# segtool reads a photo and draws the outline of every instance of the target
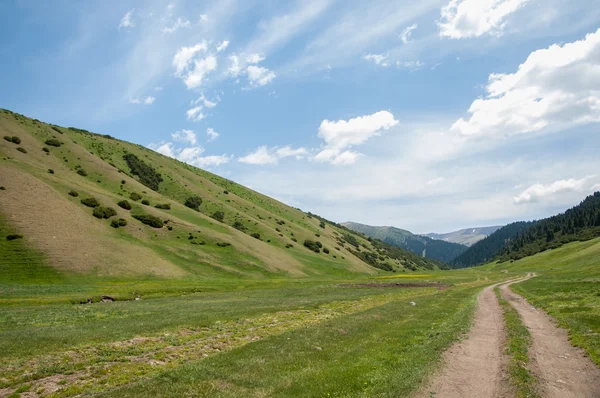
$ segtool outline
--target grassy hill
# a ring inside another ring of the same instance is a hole
[[[407,253],[392,256],[366,239],[221,177],[154,152],[144,147],[79,129],[54,126],[2,109],[0,115],[0,172],[0,249],[3,254],[0,264],[0,282],[11,282],[65,280],[83,276],[97,278],[132,277],[227,279],[256,279],[289,277],[357,275],[433,268],[437,265]]]
[[[459,244],[432,239],[427,237],[413,234],[409,231],[393,227],[385,226],[373,226],[352,222],[346,222],[341,224],[350,229],[387,243],[410,251],[421,256],[448,263],[468,249],[467,247]]]
[[[442,240],[448,242],[456,243],[467,246],[471,246],[477,242],[485,238],[500,228],[502,226],[492,226],[486,227],[467,228],[447,233],[431,233],[422,235],[433,239]]]

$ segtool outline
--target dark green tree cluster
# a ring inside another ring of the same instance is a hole
[[[133,217],[141,222],[146,225],[148,225],[154,228],[162,228],[163,226],[163,222],[160,218],[150,215],[133,215]]]
[[[490,235],[474,244],[467,250],[452,261],[453,268],[463,268],[470,267],[490,261],[508,244],[522,232],[531,227],[536,222],[516,222],[507,225],[499,229]]]
[[[188,198],[187,198],[184,204],[186,207],[199,211],[199,209],[203,201],[201,200],[203,199],[198,196],[192,196]]]
[[[132,174],[138,176],[141,183],[153,190],[158,191],[160,182],[164,181],[163,180],[161,174],[159,173],[152,167],[141,160],[133,154],[129,153],[123,156],[129,167]]]
[[[515,260],[547,250],[559,247],[567,242],[588,240],[600,236],[600,192],[596,192],[585,198],[580,204],[569,209],[563,213],[539,221],[527,229],[522,231],[499,252],[499,260],[505,260],[510,259]]]

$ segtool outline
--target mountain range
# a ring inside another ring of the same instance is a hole
[[[471,246],[475,243],[490,235],[500,228],[502,226],[491,226],[487,227],[467,228],[447,233],[429,233],[423,235],[430,238],[450,242],[456,243],[467,246]]]

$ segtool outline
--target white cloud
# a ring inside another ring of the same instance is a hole
[[[564,129],[574,126],[592,122],[600,122],[600,29],[594,33],[588,34],[584,39],[562,45],[555,44],[546,49],[534,51],[514,74],[491,74],[486,88],[488,95],[473,102],[469,108],[470,118],[457,120],[451,128],[452,132],[464,137],[469,136],[507,136],[553,129]]]
[[[255,165],[259,165],[276,164],[281,159],[289,157],[294,157],[297,159],[301,159],[308,155],[308,151],[304,148],[299,148],[295,149],[289,146],[268,148],[267,146],[260,146],[254,151],[245,156],[237,159],[240,162]]]
[[[166,27],[162,29],[163,33],[173,33],[180,29],[180,28],[189,27],[190,25],[190,21],[186,19],[179,17],[171,27]]]
[[[396,66],[400,68],[404,68],[414,70],[412,71],[419,70],[424,67],[424,63],[419,60],[415,60],[417,61],[408,61],[404,62],[396,61]]]
[[[196,106],[186,111],[186,115],[188,120],[194,121],[196,122],[200,121],[205,118],[205,116],[203,112],[203,107],[201,106]]]
[[[261,54],[256,53],[254,54],[250,54],[246,56],[246,62],[249,64],[257,64],[265,60],[265,57]]]
[[[181,130],[171,134],[172,139],[177,142],[191,143],[189,144],[194,145],[195,145],[197,141],[196,135],[194,131],[190,130],[183,129]]]
[[[212,128],[208,128],[207,130],[208,142],[210,142],[215,140],[221,135]]]
[[[217,52],[219,52],[223,51],[229,46],[230,42],[231,41],[223,40],[216,48]]]
[[[389,62],[387,61],[388,55],[386,54],[367,54],[363,56],[363,59],[368,61],[372,61],[376,64],[385,67],[389,66]]]
[[[229,162],[232,157],[226,154],[220,155],[216,155],[202,156],[205,151],[203,147],[199,146],[194,146],[178,148],[171,142],[165,142],[157,144],[152,144],[148,145],[149,148],[157,152],[197,167],[204,168],[223,165]]]
[[[199,19],[200,22],[204,22],[208,21],[208,15],[206,14],[200,14]]]
[[[248,79],[251,85],[255,87],[258,86],[263,86],[269,83],[276,77],[275,73],[267,68],[254,65],[247,66],[247,73]]]
[[[175,72],[176,76],[181,76],[184,71],[188,68],[191,62],[198,52],[205,52],[207,49],[207,45],[206,40],[202,42],[190,47],[181,47],[176,54],[173,59],[172,63],[176,70]]]
[[[157,98],[150,96],[148,96],[144,98],[131,98],[129,101],[130,103],[135,104],[141,104],[150,105],[154,103],[156,99]]]
[[[400,36],[401,41],[405,44],[409,42],[413,31],[417,29],[418,25],[416,24],[414,24],[404,29]]]
[[[537,202],[544,199],[561,193],[574,191],[581,192],[586,188],[586,183],[590,177],[586,177],[578,180],[574,179],[563,180],[559,180],[547,185],[541,184],[536,184],[532,185],[513,199],[515,204],[519,204]]]
[[[530,0],[451,0],[441,11],[441,19],[438,23],[440,30],[440,36],[455,39],[474,37],[478,37],[486,34],[501,35],[506,23],[506,17],[525,5]]]
[[[135,23],[132,18],[132,15],[135,9],[131,9],[133,10],[128,11],[122,18],[118,27],[120,29],[125,28],[131,28],[135,27]]]
[[[191,105],[196,105],[200,104],[208,108],[215,108],[220,100],[219,96],[213,101],[207,99],[204,94],[201,94],[199,98],[194,101],[191,102]]]
[[[234,54],[228,57],[231,63],[231,65],[228,69],[228,74],[232,76],[232,77],[236,77],[242,72],[242,68],[240,64],[240,60],[238,56]]]
[[[196,88],[202,84],[207,74],[217,69],[217,59],[214,55],[210,55],[204,58],[194,61],[194,67],[187,75],[184,80],[185,83],[188,89]]]

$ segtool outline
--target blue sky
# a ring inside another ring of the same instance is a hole
[[[600,188],[600,134],[600,8],[589,1],[529,0],[488,0],[358,1],[324,0],[280,1],[225,0],[217,1],[14,1],[0,2],[0,107],[63,126],[74,126],[138,143],[222,175],[297,207],[336,220],[398,226],[421,234],[549,216],[579,202],[585,195]]]

